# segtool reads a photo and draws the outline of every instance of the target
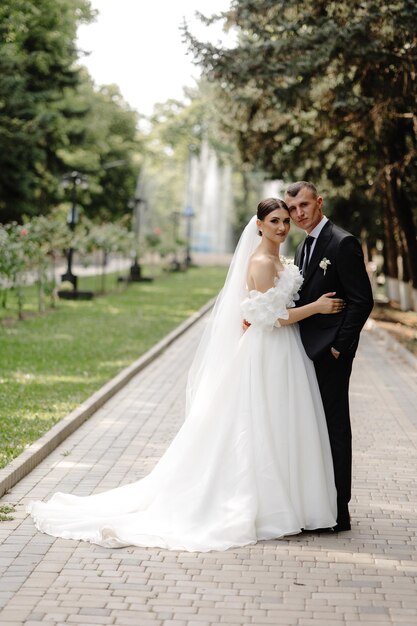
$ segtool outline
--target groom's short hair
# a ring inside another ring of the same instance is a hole
[[[286,190],[286,194],[292,197],[296,197],[301,190],[301,189],[306,188],[310,190],[317,199],[318,193],[317,189],[315,185],[307,181],[298,181],[291,184]]]

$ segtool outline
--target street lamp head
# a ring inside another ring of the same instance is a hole
[[[71,185],[74,187],[77,186],[81,186],[82,189],[88,189],[88,177],[75,170],[62,176],[61,181],[62,187],[67,188]]]

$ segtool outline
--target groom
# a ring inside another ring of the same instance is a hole
[[[351,529],[348,505],[351,495],[351,479],[352,453],[348,390],[353,361],[358,344],[360,332],[373,307],[373,297],[369,279],[365,267],[361,246],[354,236],[338,227],[325,217],[322,212],[323,200],[312,183],[301,181],[289,185],[284,198],[294,223],[309,235],[297,248],[295,262],[301,269],[304,279],[297,305],[304,305],[315,300],[324,293],[335,292],[336,296],[344,299],[346,303],[343,313],[332,315],[315,315],[299,322],[302,341],[308,356],[313,360],[325,411],[333,460],[337,497],[337,524],[333,530],[337,532]]]

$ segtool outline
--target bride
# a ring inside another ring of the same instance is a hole
[[[283,201],[270,198],[259,204],[257,212],[245,228],[235,252],[224,287],[219,295],[190,370],[187,387],[186,418],[175,438],[151,473],[139,481],[84,498],[56,492],[48,502],[32,501],[28,508],[38,529],[53,536],[87,541],[111,548],[132,545],[192,551],[222,550],[297,533],[304,529],[335,526],[336,520],[336,496],[331,455],[324,413],[313,365],[304,352],[296,322],[317,313],[337,313],[344,303],[326,293],[314,303],[293,309],[302,280],[298,268],[279,257],[280,244],[286,239],[290,226],[289,210]],[[248,330],[242,331],[242,320],[247,320]]]

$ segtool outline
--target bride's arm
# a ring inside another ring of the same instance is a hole
[[[277,318],[277,326],[284,326],[296,323],[308,317],[318,314],[333,314],[341,312],[345,304],[343,300],[338,298],[334,298],[335,292],[330,292],[323,295],[315,301],[306,305],[295,308],[287,308],[288,319]],[[264,293],[274,286],[276,275],[276,268],[273,262],[268,259],[252,259],[249,265],[247,282],[249,288]],[[244,326],[248,326],[248,324],[244,322]]]
[[[330,292],[322,295],[320,298],[313,302],[300,307],[287,309],[288,315],[288,319],[284,319],[278,318],[278,322],[280,326],[284,326],[296,323],[306,318],[316,314],[333,314],[341,312],[345,304],[343,300],[338,298],[334,298],[335,292]]]

